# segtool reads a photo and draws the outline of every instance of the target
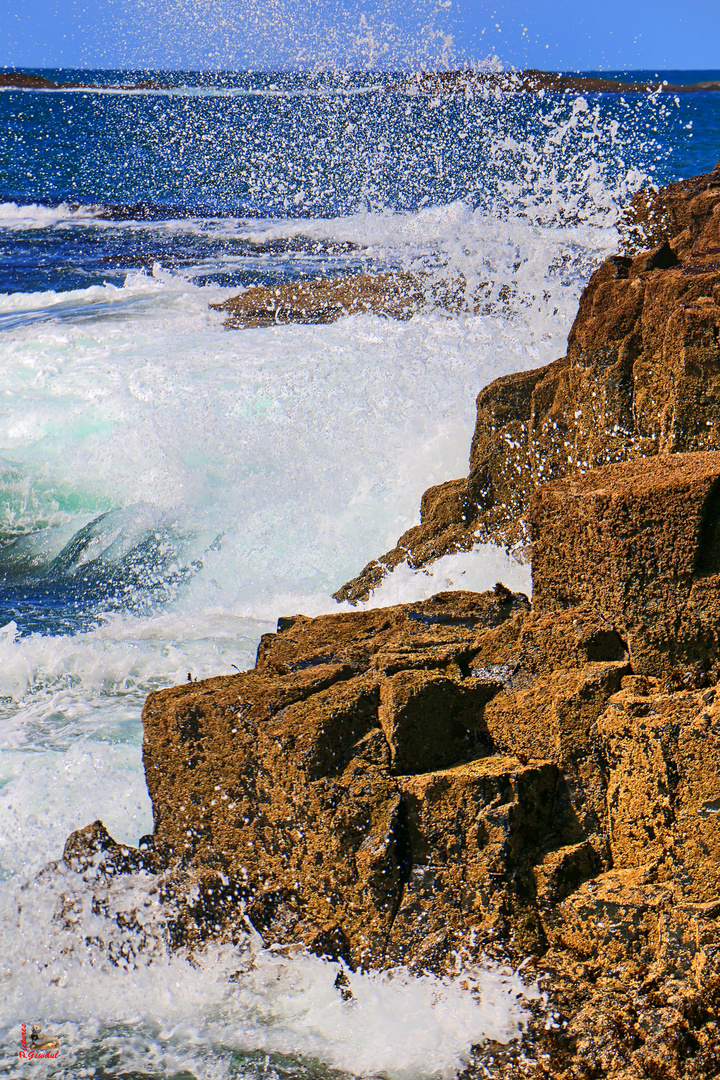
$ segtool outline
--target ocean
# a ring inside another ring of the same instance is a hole
[[[354,1002],[342,1002],[334,987],[337,966],[309,955],[286,956],[250,933],[241,979],[237,951],[222,945],[199,957],[139,954],[132,964],[113,959],[106,923],[85,897],[70,938],[55,920],[61,878],[40,869],[60,857],[68,833],[100,818],[118,841],[134,844],[153,827],[141,758],[143,700],[151,689],[252,667],[257,641],[282,615],[339,610],[330,594],[418,520],[421,493],[431,484],[466,475],[476,393],[500,374],[539,366],[563,355],[581,290],[595,267],[616,249],[618,214],[637,189],[710,170],[720,155],[720,95],[436,93],[399,73],[234,73],[49,71],[50,80],[96,84],[95,89],[0,90],[0,1075],[211,1080],[355,1075],[449,1080],[471,1063],[473,1045],[517,1038],[535,991],[516,972],[487,964],[442,979],[403,972],[351,974]],[[333,323],[227,330],[211,306],[244,287],[391,269],[411,270],[461,296],[454,308],[428,305],[406,322],[354,314]],[[528,567],[495,548],[445,558],[417,574],[400,567],[375,593],[373,605],[413,600],[447,588],[530,587]],[[20,1062],[21,1025],[34,1022],[61,1040],[57,1060]],[[638,72],[634,76],[682,84],[720,78],[720,72]],[[143,81],[152,88],[117,90]]]

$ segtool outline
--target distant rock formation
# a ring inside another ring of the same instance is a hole
[[[708,81],[692,84],[672,84],[658,79],[641,81],[606,79],[599,77],[565,74],[534,69],[497,72],[465,69],[437,72],[423,72],[409,77],[406,86],[426,92],[459,92],[464,93],[487,89],[508,92],[538,92],[583,94],[588,93],[686,93],[715,92],[720,90],[720,81]]]
[[[387,573],[401,562],[420,568],[438,557],[490,541],[520,549],[528,543],[527,510],[532,493],[546,481],[613,462],[672,452],[720,449],[720,163],[713,172],[635,197],[621,230],[628,254],[611,256],[592,276],[581,296],[578,313],[569,335],[567,355],[546,367],[501,377],[479,392],[468,479],[449,481],[426,491],[421,507],[421,524],[405,532],[393,549],[372,562],[334,594],[338,601],[366,599]]]
[[[0,88],[11,88],[50,90],[75,89],[94,89],[151,90],[172,89],[168,85],[158,83],[152,80],[142,80],[136,83],[128,84],[82,83],[61,83],[30,73],[20,70],[9,70],[0,71]]]
[[[497,72],[463,70],[454,71],[420,72],[410,77],[403,86],[409,89],[428,93],[447,92],[475,92],[490,88],[506,92],[597,93],[686,93],[715,92],[720,90],[720,81],[706,81],[694,84],[671,84],[660,81],[631,82],[578,75],[570,75],[531,69],[523,71]],[[19,70],[6,69],[0,72],[0,86],[37,89],[96,88],[101,84],[79,84],[57,83],[42,77]],[[115,84],[115,89],[156,90],[174,89],[169,85],[147,79],[131,84]]]
[[[56,89],[58,84],[43,77],[21,71],[7,70],[0,72],[0,87],[17,88],[52,89]]]

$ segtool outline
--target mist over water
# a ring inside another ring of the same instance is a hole
[[[108,898],[113,911],[139,905],[154,945],[122,939],[90,906],[88,888],[64,868],[33,875],[60,855],[68,833],[100,817],[118,841],[134,844],[153,827],[141,762],[141,707],[150,689],[251,667],[259,638],[283,614],[338,611],[330,594],[417,521],[421,493],[431,484],[466,474],[476,392],[502,373],[541,366],[563,354],[581,289],[595,266],[616,248],[618,210],[643,183],[672,177],[678,153],[688,155],[688,106],[672,99],[429,93],[398,74],[207,76],[159,72],[152,81],[171,89],[0,93],[0,645],[0,1025],[6,1074],[15,1075],[20,1025],[39,1019],[63,1039],[53,1076],[110,1075],[135,1069],[147,1077],[315,1076],[333,1069],[368,1076],[450,1078],[470,1060],[472,1045],[517,1036],[532,992],[517,975],[491,968],[466,968],[462,980],[351,973],[355,1004],[343,1003],[333,986],[338,966],[305,955],[279,956],[249,928],[245,949],[211,948],[201,962],[166,952],[152,879],[139,874]],[[210,306],[249,285],[390,269],[408,269],[428,281],[428,297],[453,293],[453,304],[429,302],[407,323],[357,314],[328,325],[282,325],[228,332]],[[400,603],[448,588],[529,587],[528,569],[498,550],[487,549],[442,560],[423,574],[401,568],[384,583],[372,603]],[[54,918],[63,889],[77,895],[77,922],[71,932]],[[717,130],[717,106],[707,105],[703,131]]]

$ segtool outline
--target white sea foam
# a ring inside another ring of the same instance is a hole
[[[59,858],[69,834],[99,817],[119,842],[136,845],[140,837],[152,830],[152,812],[144,780],[139,746],[107,742],[113,727],[119,728],[116,710],[103,731],[103,742],[87,738],[74,743],[67,751],[3,752],[0,762],[0,782],[3,786],[0,801],[0,869],[4,875],[37,873],[48,860]],[[131,726],[137,743],[141,730],[134,716]],[[66,702],[56,700],[56,709],[61,715]]]
[[[129,85],[76,85],[41,87],[22,87],[0,86],[0,93],[5,92],[36,94],[91,95],[118,97],[183,98],[196,99],[219,98],[279,98],[287,100],[309,98],[347,97],[364,96],[384,90],[384,86],[377,83],[369,83],[365,85],[324,87],[282,88],[277,86],[253,87],[178,85],[137,86]]]
[[[4,363],[0,381],[7,405],[0,408],[0,444],[14,477],[6,514],[44,519],[71,499],[86,509],[145,503],[178,513],[182,526],[196,530],[200,546],[223,534],[218,550],[206,556],[201,582],[213,604],[267,590],[331,586],[360,567],[365,557],[387,548],[415,519],[421,493],[429,484],[466,473],[475,395],[481,385],[506,371],[537,366],[563,352],[573,286],[557,282],[556,299],[567,313],[563,321],[557,315],[552,338],[547,324],[498,316],[450,319],[430,311],[405,324],[358,315],[326,327],[289,326],[230,333],[220,330],[220,317],[207,311],[208,292],[179,281],[133,275],[122,290],[110,286],[77,291],[67,302],[90,309],[105,296],[118,301],[118,318],[105,311],[88,331],[82,321],[55,324],[46,294],[8,300],[8,308],[43,308],[49,320],[19,328],[0,342]],[[121,297],[149,299],[141,315],[121,303]]]
[[[0,736],[5,746],[39,745],[37,732],[63,753],[73,738],[96,736],[128,695],[135,707],[151,687],[249,666],[258,636],[282,613],[337,610],[329,594],[416,522],[420,497],[426,486],[466,473],[476,394],[482,385],[508,371],[539,366],[561,354],[584,275],[613,243],[613,233],[591,224],[566,230],[491,220],[458,204],[409,214],[365,213],[333,221],[257,224],[258,239],[293,230],[399,252],[439,251],[455,270],[480,263],[515,290],[505,310],[452,317],[429,309],[406,323],[356,315],[324,327],[294,325],[227,333],[207,303],[228,293],[215,287],[201,288],[167,271],[128,275],[124,286],[97,286],[68,293],[17,294],[0,299],[0,314],[42,313],[44,319],[0,334],[0,485],[3,495],[2,525],[14,535],[35,536],[33,551],[50,557],[95,516],[114,507],[138,507],[149,530],[154,519],[175,527],[202,565],[163,613],[111,616],[95,631],[60,637],[16,636],[22,616],[0,636],[0,688],[7,704],[0,712]],[[371,602],[408,600],[448,587],[491,587],[497,579],[527,592],[528,572],[491,550],[451,557],[416,575],[400,567]],[[127,549],[105,547],[116,558]]]
[[[96,726],[92,722],[93,711],[89,713],[90,729],[94,734],[109,722],[108,710],[119,709],[124,720],[123,701],[128,694],[136,711],[138,698],[157,687],[184,681],[189,671],[195,679],[252,666],[256,643],[261,633],[273,629],[279,613],[277,598],[258,616],[224,608],[200,611],[161,612],[144,618],[122,613],[104,616],[96,629],[71,635],[49,636],[35,633],[20,638],[14,621],[0,631],[0,696],[6,703],[0,711],[0,745],[16,745],[9,733],[17,727],[14,720],[11,725],[6,714],[15,715],[16,705],[23,704],[26,725],[47,725],[46,739],[57,729],[59,714],[71,714],[81,702],[88,699],[92,708],[104,711]],[[330,597],[308,598],[323,610],[334,604]],[[287,604],[304,606],[302,597],[285,598]]]
[[[49,206],[35,203],[25,204],[19,204],[15,202],[2,202],[0,206],[0,229],[22,230],[47,228],[61,222],[86,223],[93,220],[95,215],[93,208],[84,206],[72,208],[65,203],[54,206]]]
[[[151,274],[140,272],[127,273],[123,286],[106,283],[81,289],[58,292],[51,290],[33,293],[14,292],[0,295],[0,315],[25,312],[44,313],[48,321],[64,312],[79,318],[95,312],[99,318],[112,317],[114,310],[134,316],[159,307],[167,314],[179,306],[196,314],[204,313],[210,325],[217,325],[220,319],[207,313],[207,302],[219,295],[216,289],[201,289],[190,284],[185,278],[167,271],[157,264]]]
[[[491,590],[499,581],[514,592],[520,592],[530,597],[532,590],[530,566],[495,545],[481,544],[471,551],[447,555],[419,570],[413,570],[406,563],[402,563],[394,569],[374,592],[367,606],[375,607],[412,602],[430,597],[439,592],[449,590],[466,590],[479,592]]]
[[[515,1038],[527,1019],[527,1003],[540,995],[511,971],[491,965],[459,965],[456,977],[412,976],[400,969],[381,974],[344,971],[353,1000],[344,1002],[335,985],[341,966],[300,952],[290,956],[266,947],[251,930],[242,947],[212,947],[193,963],[180,953],[169,957],[155,947],[152,962],[132,954],[132,944],[142,936],[162,934],[153,876],[139,874],[103,891],[103,906],[93,906],[92,893],[76,875],[61,867],[23,889],[19,883],[6,887],[0,918],[0,1031],[3,1035],[0,1068],[15,1068],[21,1032],[18,1017],[41,1018],[45,1029],[61,1039],[61,1059],[53,1065],[53,1075],[73,1078],[121,1053],[124,1070],[138,1068],[169,1075],[182,1071],[218,1079],[236,1075],[235,1068],[249,1058],[246,1075],[282,1076],[299,1055],[360,1076],[381,1076],[399,1080],[427,1077],[450,1078],[470,1060],[472,1046],[489,1038],[504,1043]],[[86,941],[57,917],[60,896],[74,897],[69,917],[83,926]],[[111,922],[116,912],[137,913],[139,934]]]

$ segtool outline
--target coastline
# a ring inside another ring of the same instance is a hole
[[[718,933],[717,640],[718,341],[717,186],[704,172],[720,98],[641,95],[586,102],[542,94],[388,92],[360,74],[354,97],[332,80],[264,77],[231,94],[59,91],[0,94],[18,139],[3,210],[2,401],[4,506],[0,844],[3,1046],[12,1048],[29,1000],[61,1043],[62,1068],[155,1069],[160,1077],[233,1073],[301,1080],[309,1069],[402,1080],[518,1080],[625,1080],[713,1078]],[[330,592],[387,547],[372,565],[382,592],[337,608]],[[143,73],[66,71],[51,78],[137,85]],[[519,541],[532,564],[518,565],[504,551]],[[692,177],[655,198],[655,187],[683,173]],[[185,76],[155,72],[158,86]]]

